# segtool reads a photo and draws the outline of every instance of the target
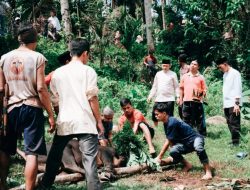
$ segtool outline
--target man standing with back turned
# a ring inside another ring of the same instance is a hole
[[[46,155],[46,149],[44,137],[44,116],[42,107],[44,107],[48,114],[50,127],[49,132],[54,132],[54,118],[48,91],[44,81],[45,81],[44,68],[47,61],[43,55],[34,51],[37,44],[37,32],[30,24],[21,28],[18,33],[18,39],[20,43],[20,47],[2,56],[0,62],[0,93],[1,101],[3,98],[3,91],[6,82],[9,87],[9,97],[7,115],[8,119],[6,131],[6,136],[3,137],[3,145],[0,149],[0,189],[3,190],[7,189],[6,182],[10,161],[10,155],[14,155],[16,153],[17,143],[17,138],[20,137],[23,131],[24,137],[24,148],[26,156],[26,163],[24,171],[26,190],[30,190],[34,189],[38,166],[37,155]]]
[[[242,106],[242,86],[241,77],[240,73],[229,65],[227,58],[224,57],[217,60],[216,63],[219,69],[224,73],[223,78],[223,106],[228,126],[232,136],[232,145],[237,146],[239,145],[240,141],[240,106]]]
[[[86,65],[89,57],[90,45],[88,41],[81,39],[76,39],[71,42],[70,52],[72,57],[71,61],[67,64],[57,69],[52,76],[51,85],[51,91],[54,97],[53,105],[59,105],[59,113],[57,119],[57,130],[46,163],[46,170],[39,187],[47,189],[53,184],[54,180],[60,166],[61,161],[64,148],[71,139],[76,138],[79,140],[79,148],[82,154],[82,162],[84,167],[88,190],[97,190],[101,189],[97,171],[96,159],[98,148],[98,139],[97,134],[99,129],[99,135],[102,136],[104,132],[101,117],[99,110],[97,79],[97,75],[93,68]]]

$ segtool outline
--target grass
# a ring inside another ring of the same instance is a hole
[[[250,154],[250,135],[249,122],[242,125],[242,135],[244,140],[239,147],[233,147],[228,144],[230,141],[230,133],[226,125],[214,126],[207,126],[208,135],[205,146],[211,164],[215,169],[215,173],[216,177],[223,178],[233,178],[250,179],[250,161],[249,156],[243,159],[236,158],[236,154],[239,152],[244,151]],[[140,189],[144,190],[148,189],[152,190],[165,189],[171,189],[171,187],[164,186],[164,182],[160,182],[160,178],[165,175],[168,175],[165,171],[161,174],[157,173],[145,174],[139,174],[118,179],[115,183],[107,184],[104,187],[104,189],[115,190],[131,189],[132,190]],[[23,169],[24,161],[21,161],[16,155],[13,160],[13,164],[10,170],[9,186],[13,187],[24,182],[23,174]],[[197,156],[194,152],[185,156],[194,166],[191,172],[191,175],[202,176],[202,166],[199,161]],[[156,134],[153,141],[156,147],[157,152],[159,152],[165,140],[165,136],[162,124],[159,124],[156,130]],[[86,185],[82,182],[75,184],[56,185],[55,189],[71,190],[84,189]],[[155,181],[149,180],[147,180],[154,177]],[[177,167],[176,171],[179,172],[180,168]],[[47,137],[48,140],[51,140],[51,137]],[[169,156],[167,152],[165,156]]]

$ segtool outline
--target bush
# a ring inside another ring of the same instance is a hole
[[[41,53],[47,58],[48,62],[45,69],[45,73],[47,74],[61,66],[62,65],[58,62],[57,57],[64,52],[68,50],[66,43],[63,39],[58,42],[53,42],[52,40],[48,40],[48,39],[42,36],[41,36],[38,42],[37,51]]]

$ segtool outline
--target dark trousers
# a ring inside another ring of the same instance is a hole
[[[40,184],[45,189],[50,187],[53,183],[60,166],[61,166],[61,162],[63,153],[65,147],[71,139],[75,137],[79,139],[79,148],[82,154],[82,162],[84,167],[86,180],[87,182],[87,189],[90,190],[97,190],[101,189],[101,188],[97,172],[97,168],[96,159],[98,148],[98,140],[97,135],[91,134],[79,134],[77,135],[73,135],[61,136],[55,135],[53,141],[47,160],[46,165],[46,170],[44,175]]]
[[[230,131],[232,139],[232,143],[235,144],[239,144],[240,138],[240,129],[241,131],[240,124],[240,115],[239,113],[236,117],[236,115],[233,111],[234,107],[230,107],[232,108],[225,108],[224,111],[225,116],[227,121],[228,127]]]
[[[198,132],[202,135],[206,136],[206,128],[202,127],[203,111],[203,107],[202,103],[193,101],[187,101],[183,103],[183,108],[182,112],[183,116],[183,121],[188,124],[194,128],[196,128]]]

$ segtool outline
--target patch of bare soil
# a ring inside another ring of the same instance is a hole
[[[248,180],[238,179],[234,179],[220,178],[219,176],[215,176],[212,180],[201,180],[201,178],[204,174],[203,171],[199,172],[195,171],[196,172],[191,172],[185,173],[178,170],[172,169],[170,170],[164,171],[161,173],[147,173],[134,175],[126,179],[130,181],[130,183],[138,184],[138,183],[146,185],[151,185],[158,184],[162,189],[166,189],[167,187],[171,187],[175,190],[229,190],[248,189],[250,190],[250,179]]]

